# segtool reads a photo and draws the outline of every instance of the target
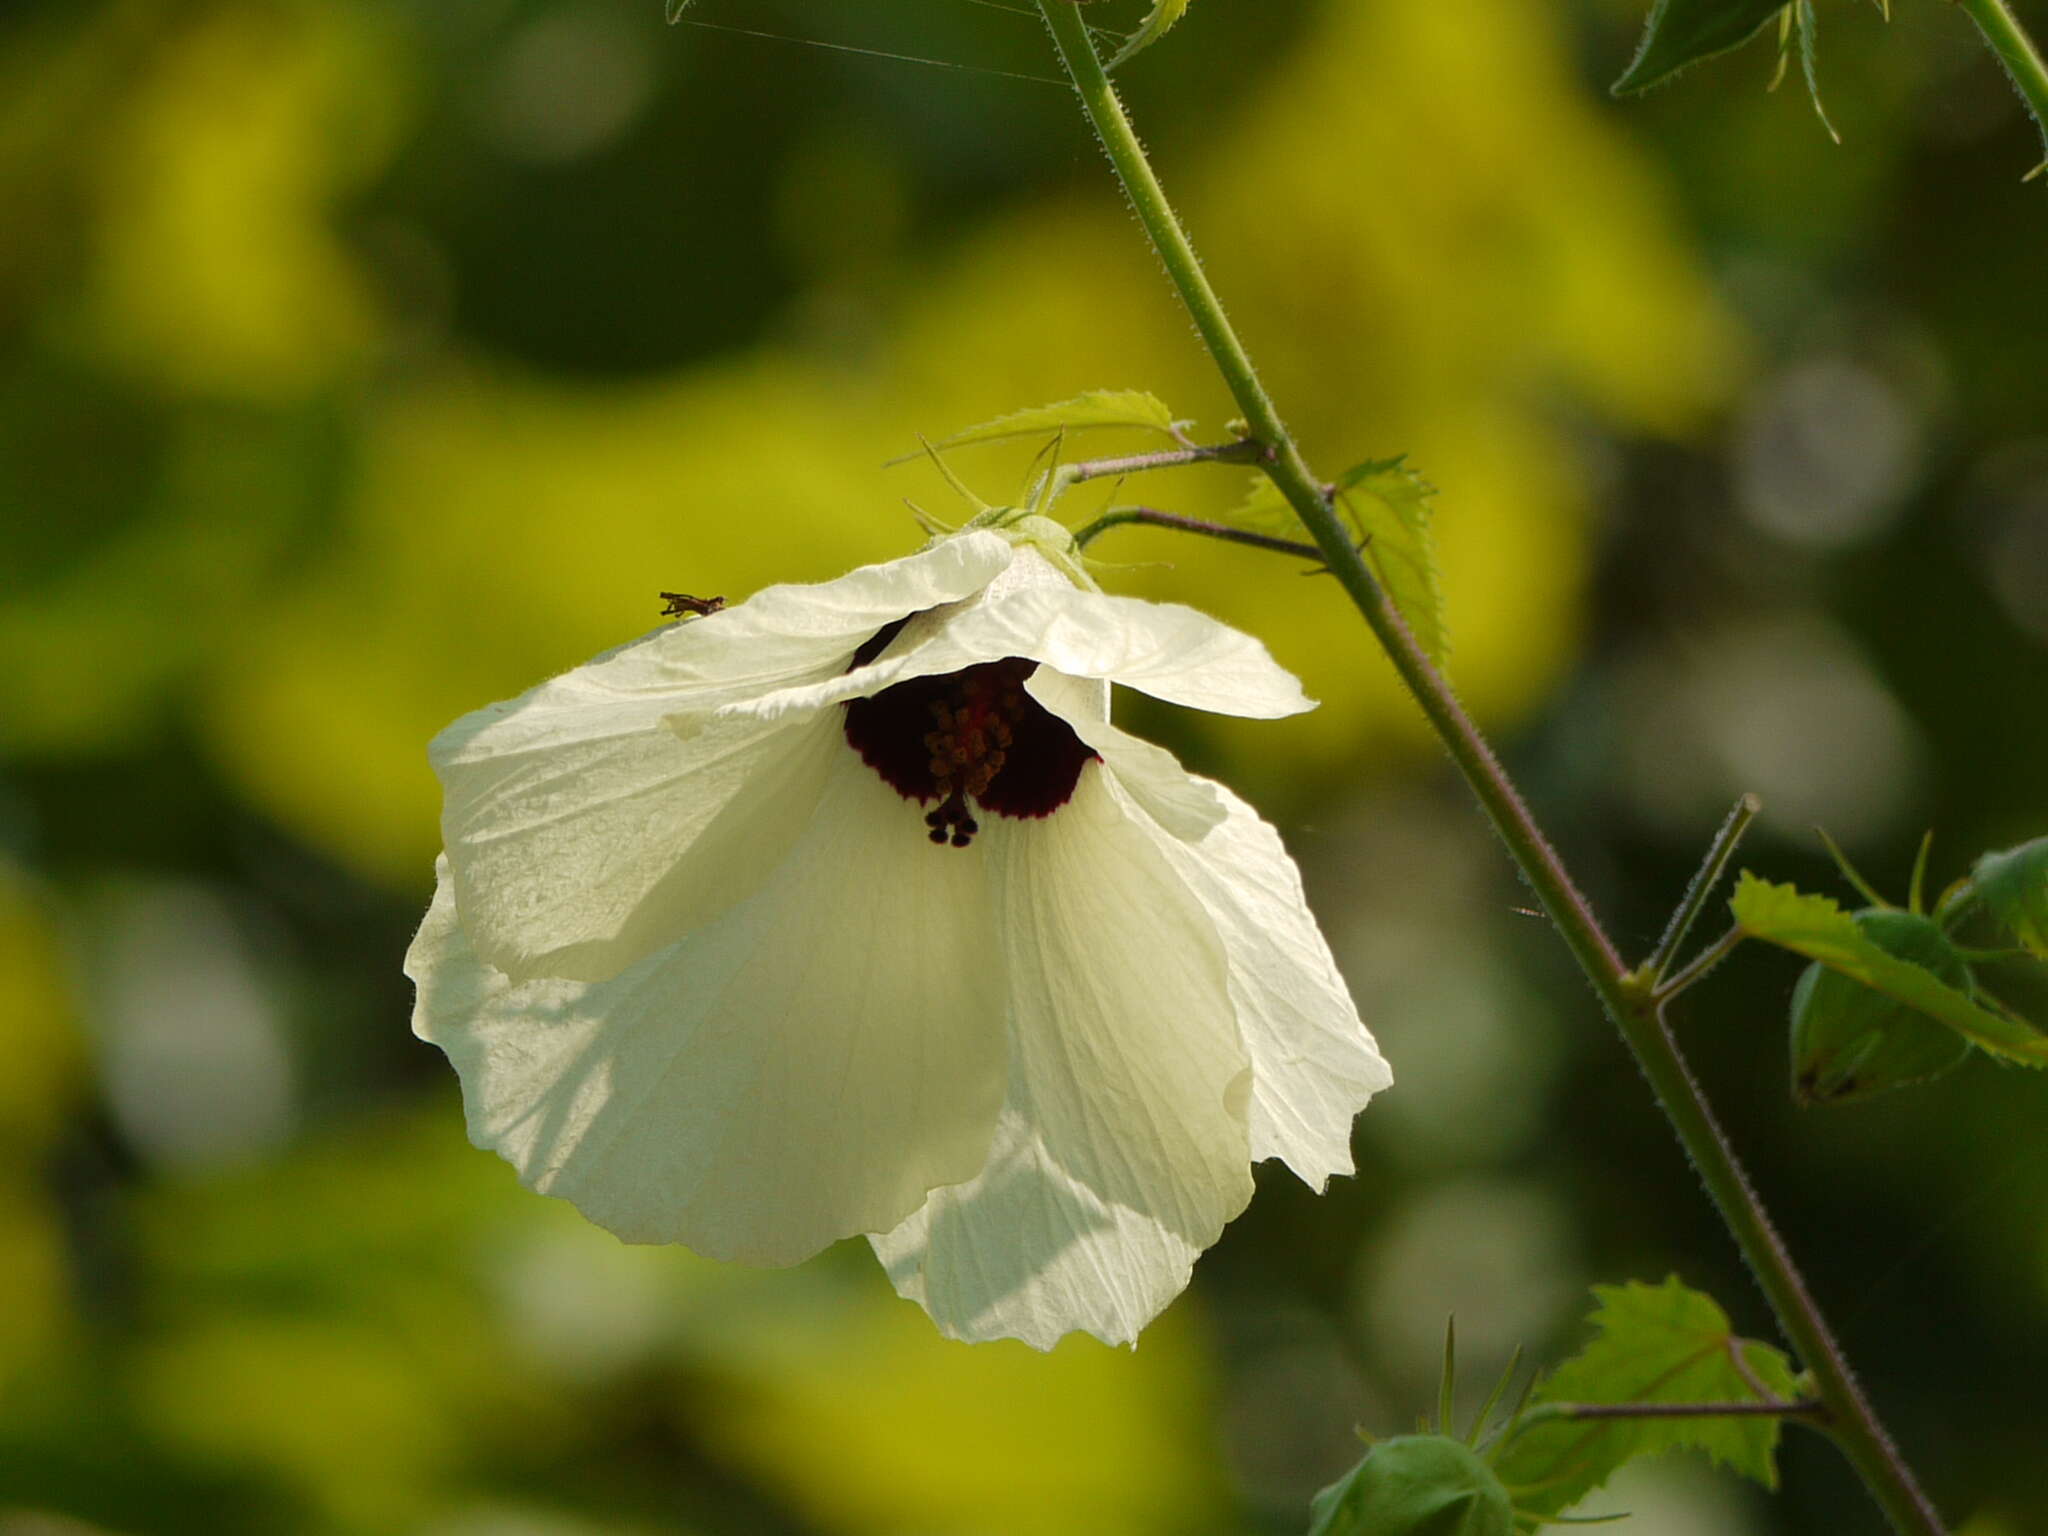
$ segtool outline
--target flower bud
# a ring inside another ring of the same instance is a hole
[[[1350,1473],[1318,1494],[1312,1503],[1310,1536],[1513,1536],[1515,1514],[1507,1491],[1481,1458],[1462,1442],[1440,1435],[1413,1435],[1378,1442]]]
[[[1793,1096],[1802,1103],[1843,1102],[1946,1074],[1967,1056],[1970,1043],[1954,1029],[1816,961],[1801,976],[1791,1003]],[[1974,982],[1968,965],[1932,919],[1907,911],[1871,907],[1853,915],[1865,938],[1897,958],[1917,964],[1957,990],[1970,991]]]

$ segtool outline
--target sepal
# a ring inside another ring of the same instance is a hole
[[[1792,950],[1951,1029],[1993,1055],[2029,1066],[2048,1066],[2048,1036],[2003,1007],[1991,1004],[1919,963],[1898,956],[1868,935],[1855,919],[1830,898],[1803,893],[1788,884],[1773,884],[1745,871],[1730,905],[1737,925],[1745,934]]]
[[[1970,1053],[1970,1041],[1939,1021],[1817,961],[1802,974],[1791,1003],[1792,1089],[1800,1103],[1842,1103],[1941,1076],[1960,1066]],[[1975,982],[1967,963],[1933,921],[1912,912],[1871,907],[1854,914],[1853,921],[1864,938],[1888,954],[1927,971],[1951,988],[1970,993]]]
[[[1312,1501],[1309,1536],[1513,1536],[1516,1515],[1507,1490],[1476,1451],[1447,1435],[1419,1434],[1379,1441],[1346,1476],[1322,1490]]]
[[[1959,901],[1974,895],[1986,912],[2032,955],[2048,960],[2048,836],[2009,849],[1987,853],[1978,859],[1965,892],[1958,896]]]
[[[1192,0],[1155,0],[1151,10],[1136,30],[1130,35],[1114,57],[1109,61],[1108,68],[1115,69],[1162,37],[1185,15]]]
[[[1775,17],[1785,10],[1787,0],[1656,0],[1637,51],[1625,73],[1610,88],[1616,96],[1636,94],[1652,88],[1694,64],[1737,48],[1757,35]]]

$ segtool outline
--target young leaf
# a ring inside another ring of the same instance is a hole
[[[1450,651],[1440,576],[1436,561],[1430,500],[1435,488],[1398,456],[1391,459],[1369,462],[1346,472],[1336,480],[1338,502],[1350,512],[1366,539],[1365,558],[1396,603],[1425,653],[1441,667]]]
[[[1591,1317],[1599,1336],[1543,1381],[1533,1396],[1536,1403],[1660,1404],[1756,1402],[1759,1383],[1771,1400],[1788,1401],[1797,1396],[1791,1366],[1780,1350],[1735,1336],[1723,1310],[1709,1297],[1684,1287],[1674,1275],[1658,1287],[1638,1282],[1593,1288],[1600,1304]],[[1779,1418],[1763,1416],[1535,1420],[1494,1457],[1494,1467],[1523,1512],[1550,1516],[1581,1500],[1630,1460],[1679,1448],[1697,1449],[1732,1470],[1775,1488]]]
[[[2032,954],[2048,960],[2048,836],[2005,850],[1987,853],[1978,860],[1972,871],[1971,888],[1993,918],[2002,925]]]
[[[1616,96],[1640,93],[1697,62],[1732,49],[1749,40],[1784,9],[1789,0],[1655,0],[1637,55],[1611,89]]]
[[[1179,440],[1169,408],[1155,397],[1142,391],[1091,391],[1068,400],[1044,406],[1019,410],[953,433],[931,445],[939,449],[982,444],[1053,433],[1112,428],[1149,430]]]
[[[1402,615],[1423,651],[1440,667],[1446,662],[1449,646],[1440,575],[1436,563],[1430,499],[1435,489],[1398,456],[1354,466],[1334,482],[1335,501],[1349,513],[1363,540],[1362,555]],[[1242,527],[1297,538],[1301,532],[1296,515],[1269,478],[1259,475],[1227,520]]]
[[[2048,1036],[2009,1013],[1987,1009],[1965,992],[1950,986],[1924,967],[1892,955],[1865,934],[1854,918],[1828,897],[1803,894],[1790,885],[1772,884],[1744,871],[1731,904],[1736,922],[1750,936],[1790,949],[1949,1026],[1987,1052],[2031,1066],[2048,1066]]]
[[[1160,38],[1184,16],[1192,0],[1154,0],[1153,7],[1139,27],[1126,41],[1107,67],[1113,70]]]

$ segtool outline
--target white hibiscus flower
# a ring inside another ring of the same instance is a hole
[[[822,585],[774,587],[719,613],[663,629],[446,729],[430,750],[447,795],[438,890],[406,963],[418,987],[414,1031],[446,1052],[461,1076],[471,1138],[629,1242],[679,1242],[712,1257],[786,1266],[848,1235],[867,1234],[896,1286],[955,1338],[1017,1337],[1044,1349],[1073,1329],[1125,1343],[1186,1285],[1193,1260],[1250,1199],[1250,1162],[1279,1156],[1315,1189],[1350,1169],[1350,1121],[1390,1076],[1347,995],[1276,833],[1238,798],[1109,723],[1109,682],[1191,707],[1267,719],[1310,707],[1258,642],[1189,609],[1084,591],[1062,551],[1032,524],[968,532]]]

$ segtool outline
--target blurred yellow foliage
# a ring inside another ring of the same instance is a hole
[[[8,1064],[0,1076],[0,1146],[11,1161],[36,1154],[76,1107],[87,1064],[58,930],[43,899],[26,877],[0,859],[0,1054]]]
[[[255,399],[297,396],[319,387],[364,360],[377,337],[378,321],[362,278],[331,229],[333,205],[380,167],[394,137],[401,70],[361,8],[319,0],[238,0],[196,7],[165,39],[127,99],[100,165],[97,240],[87,313],[92,335],[104,353],[164,388]]]
[[[971,1346],[944,1340],[918,1310],[864,1285],[859,1306],[786,1313],[711,1346],[713,1360],[736,1367],[731,1395],[700,1404],[692,1416],[704,1440],[788,1490],[821,1530],[865,1536],[940,1530],[960,1536],[1139,1536],[1197,1529],[1226,1488],[1206,1441],[1210,1388],[1203,1352],[1184,1308],[1153,1324],[1132,1355],[1080,1335],[1063,1341],[1048,1357],[1016,1343]]]
[[[205,1183],[157,1188],[136,1213],[154,1327],[132,1366],[135,1404],[156,1435],[208,1464],[262,1476],[317,1513],[317,1529],[369,1533],[415,1528],[429,1513],[459,1505],[467,1470],[499,1457],[573,1460],[581,1444],[614,1432],[586,1406],[616,1378],[667,1360],[683,1367],[673,1409],[724,1462],[793,1498],[823,1531],[853,1533],[1168,1533],[1188,1529],[1221,1493],[1207,1442],[1209,1385],[1200,1337],[1181,1314],[1150,1329],[1135,1355],[1075,1338],[1046,1358],[1021,1346],[965,1347],[938,1337],[920,1310],[894,1296],[863,1242],[800,1270],[764,1273],[705,1262],[679,1250],[628,1249],[560,1204],[521,1191],[508,1167],[462,1143],[450,1105],[419,1116],[376,1120],[313,1139],[284,1160]]]
[[[453,1451],[453,1418],[433,1401],[404,1342],[379,1329],[356,1327],[331,1317],[293,1318],[232,1313],[186,1327],[142,1349],[132,1362],[137,1405],[167,1444],[214,1468],[262,1474],[285,1485],[318,1512],[317,1529],[373,1534],[415,1528],[434,1505],[436,1486]]]
[[[69,1334],[72,1278],[55,1204],[39,1180],[51,1139],[75,1109],[87,1066],[56,928],[27,880],[0,860],[0,1054],[7,1066],[0,1074],[0,1297],[0,1391],[10,1386],[25,1369],[48,1359]]]
[[[194,666],[236,656],[246,636],[242,618],[288,538],[295,471],[284,461],[301,446],[287,436],[237,434],[202,420],[178,423],[158,494],[63,574],[0,605],[0,713],[8,746],[18,751],[116,751],[148,738],[179,703],[178,689]]]
[[[39,1170],[10,1167],[0,1177],[0,1295],[7,1299],[0,1311],[0,1398],[13,1393],[26,1373],[53,1360],[73,1336],[72,1275],[55,1204],[30,1175]]]
[[[219,660],[211,716],[214,743],[270,809],[362,868],[398,882],[421,880],[432,865],[438,793],[425,764],[425,741],[458,714],[534,683],[658,623],[660,588],[741,594],[776,580],[818,580],[900,548],[911,519],[872,517],[880,488],[849,489],[845,471],[883,440],[876,418],[848,420],[833,379],[813,371],[744,361],[655,389],[577,390],[507,375],[464,372],[385,397],[368,429],[349,542],[303,584],[288,589]]]

